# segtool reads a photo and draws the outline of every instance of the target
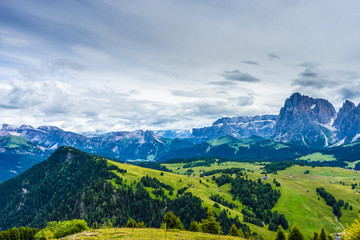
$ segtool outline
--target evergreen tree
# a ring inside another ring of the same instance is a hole
[[[288,237],[288,240],[305,240],[305,238],[303,234],[301,233],[300,229],[296,226],[294,226],[291,230]]]
[[[203,219],[201,224],[202,230],[205,233],[218,234],[219,231],[221,231],[221,227],[219,222],[217,222],[214,214],[212,210],[210,208],[207,213],[208,214],[208,218],[207,219]]]
[[[230,230],[228,235],[237,237],[241,237],[240,236],[239,230],[236,228],[235,224],[233,224]]]
[[[322,228],[319,238],[319,240],[327,240],[327,236],[326,235],[325,230],[326,229]]]
[[[169,211],[165,214],[164,219],[165,224],[166,222],[166,228],[169,229],[177,229],[184,230],[184,227],[179,218],[176,216],[170,211]]]
[[[316,232],[314,232],[314,234],[312,238],[312,240],[319,240],[319,234]]]
[[[201,230],[200,224],[198,223],[199,222],[193,221],[190,226],[189,230],[193,232],[200,232]]]
[[[275,239],[276,240],[286,240],[286,236],[284,231],[281,225],[280,225],[277,231],[277,235]]]

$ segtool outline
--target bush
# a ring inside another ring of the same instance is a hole
[[[70,235],[81,232],[87,229],[89,229],[85,220],[81,220],[75,219],[73,220],[55,222],[57,221],[48,222],[47,226],[35,235],[35,238],[41,240],[45,239],[58,238],[64,237]]]
[[[355,240],[360,239],[360,216],[359,214],[359,218],[355,220],[355,221],[351,226],[347,226],[344,233],[344,239],[347,240]]]

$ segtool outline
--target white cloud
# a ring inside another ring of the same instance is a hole
[[[37,125],[54,124],[73,130],[102,128],[115,130],[143,128],[182,128],[207,124],[224,115],[247,115],[278,112],[284,101],[292,92],[297,91],[317,97],[325,97],[336,104],[340,104],[345,96],[354,97],[357,93],[351,90],[351,81],[358,82],[359,49],[360,34],[357,30],[360,20],[358,12],[360,1],[351,0],[341,4],[331,1],[246,1],[173,1],[161,0],[156,3],[144,0],[132,1],[93,0],[86,3],[75,1],[58,1],[51,4],[43,0],[28,1],[16,0],[2,3],[6,8],[0,9],[0,59],[1,67],[0,79],[2,122],[17,122]]]

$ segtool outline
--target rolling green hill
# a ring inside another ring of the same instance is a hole
[[[124,226],[130,217],[138,221],[144,221],[147,226],[158,228],[166,211],[171,211],[183,221],[184,226],[188,228],[191,221],[200,221],[206,217],[206,209],[210,208],[215,212],[224,232],[228,232],[231,224],[235,223],[237,227],[273,239],[275,235],[275,231],[270,231],[272,219],[268,219],[261,214],[272,217],[277,216],[274,211],[285,216],[290,227],[296,224],[308,237],[323,227],[330,233],[342,232],[342,225],[349,224],[357,217],[360,207],[358,200],[360,188],[360,176],[358,172],[346,169],[326,167],[294,166],[270,175],[269,179],[257,180],[264,176],[263,169],[265,163],[260,164],[224,161],[217,161],[207,166],[197,166],[189,168],[182,168],[188,163],[168,163],[163,165],[172,170],[173,173],[144,168],[129,164],[116,162],[91,155],[69,147],[61,147],[51,157],[20,175],[0,185],[0,215],[5,217],[0,219],[0,229],[23,226],[43,228],[47,221],[81,218],[86,220],[90,226],[94,222],[104,223],[110,220],[114,226]],[[339,222],[334,218],[331,207],[326,205],[325,200],[316,194],[317,187],[323,187],[338,200],[343,200],[348,207],[341,207],[342,215]],[[270,188],[280,192],[279,199],[272,197],[273,207],[267,199],[272,194]],[[236,188],[241,181],[252,188],[247,190]],[[247,196],[253,196],[259,206],[255,206],[247,200]],[[266,209],[269,205],[272,212],[269,216]],[[241,196],[243,190],[251,192]],[[259,219],[264,217],[265,227]]]
[[[192,221],[200,221],[206,217],[206,209],[211,208],[215,210],[218,220],[221,224],[223,233],[227,233],[233,223],[246,232],[252,231],[267,236],[271,236],[275,234],[262,228],[249,224],[245,225],[236,218],[240,213],[231,209],[227,212],[214,207],[212,201],[208,198],[211,194],[219,191],[214,182],[209,182],[208,187],[199,183],[199,179],[170,173],[162,173],[156,170],[147,169],[128,164],[122,164],[91,155],[69,147],[61,147],[52,154],[48,159],[16,177],[0,184],[0,215],[4,217],[0,218],[0,229],[23,226],[44,227],[47,222],[53,220],[63,220],[77,218],[85,219],[90,226],[93,222],[105,223],[109,220],[113,222],[114,226],[124,226],[130,217],[138,221],[144,221],[148,227],[159,227],[163,217],[166,211],[171,211],[183,221],[184,225],[187,229]],[[156,192],[154,187],[143,187],[149,183],[166,187],[156,188],[161,191]],[[227,186],[223,186],[225,197],[231,200],[231,195],[225,191]],[[146,183],[143,177],[151,178]],[[154,176],[157,179],[151,180]],[[172,196],[169,190],[173,191]]]
[[[285,214],[290,226],[297,225],[309,236],[323,227],[330,233],[337,233],[343,230],[342,226],[352,223],[358,215],[360,211],[360,204],[358,200],[360,199],[360,186],[360,173],[356,171],[347,169],[327,167],[315,167],[295,165],[282,171],[269,175],[270,179],[266,180],[282,193],[273,210]],[[265,165],[258,164],[234,162],[223,162],[218,165],[218,163],[213,164],[209,167],[202,166],[190,168],[197,177],[204,172],[217,169],[225,169],[233,167],[246,169],[248,176],[254,180],[264,176],[262,167]],[[346,209],[342,207],[342,216],[339,223],[333,214],[331,207],[327,206],[324,200],[316,194],[316,189],[322,186],[338,200],[342,199],[350,206]],[[179,174],[186,174],[189,169],[183,167],[186,163],[175,163],[171,164],[163,164],[168,168]],[[274,183],[274,179],[280,183],[280,187],[276,187]],[[352,190],[352,184],[357,184],[356,188]],[[349,209],[352,205],[352,210]]]

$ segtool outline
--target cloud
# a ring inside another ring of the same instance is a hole
[[[241,72],[237,69],[230,71],[225,70],[221,75],[226,79],[229,80],[244,82],[260,82],[260,79],[257,78],[247,73],[243,73]]]
[[[202,88],[204,89],[186,90],[176,90],[172,91],[172,95],[177,96],[191,98],[216,98],[220,97],[217,95],[222,94],[220,95],[229,94],[225,91],[220,91],[220,92],[215,88]]]
[[[253,95],[249,95],[247,96],[241,96],[237,98],[237,104],[241,106],[248,106],[253,104],[254,103],[254,99],[255,99]]]
[[[307,88],[312,88],[320,90],[326,88],[331,89],[329,88],[335,89],[341,87],[350,83],[356,82],[359,77],[358,73],[351,71],[332,70],[328,70],[320,69],[321,64],[317,62],[308,62],[298,65],[305,68],[303,71],[298,74],[298,78],[295,79],[292,83],[293,86],[297,86]]]
[[[345,87],[341,88],[340,92],[342,97],[342,100],[348,100],[359,99],[360,97],[360,86],[358,85],[354,85],[356,86],[349,87]]]
[[[271,59],[280,59],[280,56],[276,55],[278,54],[272,53],[268,53],[268,58]]]
[[[230,81],[213,81],[208,83],[209,85],[224,86],[236,86],[237,84],[236,82]]]
[[[32,81],[46,81],[52,79],[59,81],[68,81],[73,78],[73,73],[77,72],[81,72],[85,70],[85,66],[72,59],[58,58],[60,59],[55,59],[51,61],[45,61],[41,62],[39,66],[29,66],[19,69],[19,73],[24,79]]]
[[[251,65],[259,65],[259,63],[254,61],[242,61],[242,63],[243,63]]]
[[[293,85],[294,85],[302,87],[309,87],[313,88],[320,89],[330,86],[334,83],[320,78],[305,77],[303,78],[299,78],[294,80],[292,84]]]
[[[43,63],[44,67],[44,68],[53,73],[65,71],[69,70],[76,71],[81,71],[85,70],[85,67],[81,64],[74,60],[70,59],[54,59],[56,60],[45,62]]]
[[[316,61],[307,61],[309,62],[304,62],[299,64],[300,67],[308,68],[311,69],[321,66],[321,63]]]

